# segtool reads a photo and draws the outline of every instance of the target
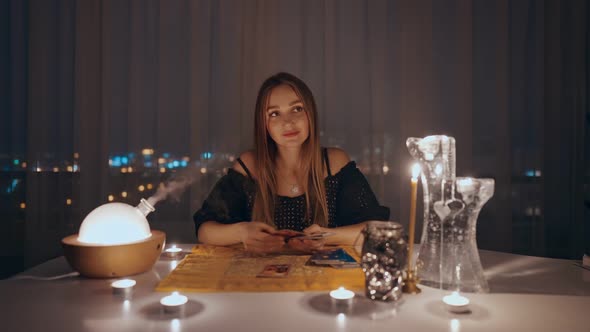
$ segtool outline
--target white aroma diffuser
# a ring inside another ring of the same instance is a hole
[[[137,207],[122,203],[110,203],[99,206],[86,216],[81,225],[79,233],[65,237],[62,241],[65,256],[69,264],[82,275],[87,277],[104,278],[121,277],[141,273],[150,269],[157,260],[165,245],[165,232],[150,229],[146,216],[156,210],[148,201],[143,198]]]

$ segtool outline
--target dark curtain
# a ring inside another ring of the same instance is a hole
[[[553,257],[580,258],[590,238],[588,101],[589,43],[587,20],[590,9],[586,1],[428,0],[364,1],[348,0],[217,1],[1,0],[0,5],[0,198],[2,258],[17,270],[61,254],[60,238],[76,232],[85,214],[110,199],[136,205],[141,197],[151,196],[157,185],[182,169],[196,169],[199,176],[178,202],[163,201],[149,218],[152,228],[167,231],[169,241],[195,242],[191,215],[235,156],[252,145],[253,109],[257,90],[263,79],[278,71],[290,71],[307,82],[317,98],[323,145],[342,147],[356,160],[382,203],[391,207],[392,219],[408,224],[410,157],[405,146],[405,138],[439,134],[453,135],[457,141],[457,176],[493,177],[496,181],[495,195],[483,209],[478,222],[479,248]]]

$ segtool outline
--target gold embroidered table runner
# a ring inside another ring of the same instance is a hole
[[[245,252],[241,246],[225,247],[202,245],[196,245],[192,250],[165,279],[157,285],[156,291],[211,292],[274,292],[297,291],[326,291],[341,287],[358,291],[364,290],[364,276],[361,268],[344,268],[340,269],[306,265],[311,255],[304,255],[289,253],[260,256]],[[288,276],[279,278],[262,278],[257,276],[266,266],[273,264],[291,264]],[[359,257],[353,247],[342,247],[358,261]]]

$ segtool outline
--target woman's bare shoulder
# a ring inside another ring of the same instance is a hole
[[[343,149],[331,147],[327,149],[330,168],[331,174],[336,174],[346,165],[350,162],[350,157]]]
[[[242,162],[243,162],[250,173],[253,177],[256,177],[256,171],[257,171],[255,158],[254,151],[249,150],[242,153],[239,157]],[[236,160],[232,168],[236,171],[246,176],[247,176],[247,173],[243,166]]]

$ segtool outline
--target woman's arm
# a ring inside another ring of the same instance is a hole
[[[365,226],[365,222],[357,224],[332,228],[327,229],[327,231],[337,233],[332,236],[326,237],[326,244],[352,245],[356,245],[362,242],[361,236],[361,232]],[[361,242],[357,241],[361,240]]]
[[[309,234],[321,232],[327,232],[336,233],[333,235],[325,238],[326,244],[347,245],[357,245],[360,238],[360,232],[364,229],[366,222],[362,222],[357,224],[351,225],[332,228],[325,228],[315,224],[305,229],[304,232]]]
[[[276,230],[272,227],[264,223],[255,221],[249,222],[241,222],[230,224],[223,224],[213,221],[207,221],[200,225],[198,232],[198,238],[201,243],[207,244],[224,246],[243,243],[246,250],[259,253],[274,252],[279,250],[285,245],[284,237],[275,234]]]
[[[200,243],[207,244],[224,246],[229,245],[237,244],[241,242],[240,233],[243,227],[244,222],[229,224],[222,224],[215,221],[206,221],[199,227],[197,236]]]

